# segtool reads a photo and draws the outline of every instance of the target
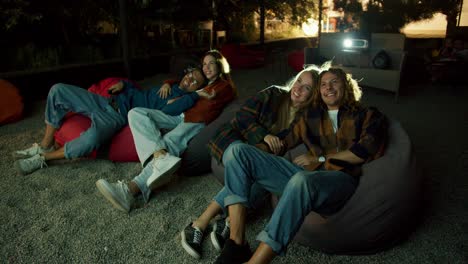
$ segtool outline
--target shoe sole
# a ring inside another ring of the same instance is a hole
[[[184,231],[181,231],[181,242],[182,246],[187,253],[193,257],[197,259],[200,259],[201,257],[201,255],[199,254],[194,250],[187,244],[185,235]]]
[[[210,233],[210,236],[211,242],[213,246],[217,252],[221,252],[222,249],[220,244],[218,242],[216,238],[216,234],[214,231]]]
[[[20,174],[21,175],[23,176],[29,174],[31,173],[26,173],[28,172],[22,170],[20,165],[19,164],[19,160],[18,160],[14,162],[14,165],[16,169]]]
[[[23,176],[28,175],[40,169],[43,169],[41,168],[40,167],[31,171],[27,171],[23,170],[19,164],[20,160],[18,160],[14,162],[14,165],[16,169],[20,174],[21,175]]]
[[[124,208],[112,194],[106,186],[106,184],[103,184],[101,180],[99,180],[96,182],[96,186],[100,192],[106,199],[108,201],[113,205],[113,207],[121,211],[128,213],[130,210],[131,209],[126,210],[128,209]]]
[[[172,168],[163,174],[159,176],[159,177],[149,184],[148,183],[148,188],[151,190],[153,190],[166,184],[172,179],[171,177],[179,168],[182,160],[181,159],[177,162],[176,162]]]

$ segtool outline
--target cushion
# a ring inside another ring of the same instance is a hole
[[[112,139],[109,149],[109,154],[108,156],[109,160],[116,162],[140,162],[137,154],[135,145],[131,131],[129,126],[127,125],[119,131]]]
[[[135,87],[141,89],[140,85],[139,85],[135,82],[125,78],[115,77],[111,77],[102,80],[88,88],[88,91],[102,96],[107,98],[111,96],[108,92],[108,88],[114,84],[120,81],[128,81],[132,83]]]
[[[109,147],[108,157],[110,161],[121,162],[137,162],[139,161],[131,132],[128,125],[123,128],[113,137]],[[62,146],[66,143],[76,138],[90,127],[91,123],[89,118],[80,114],[69,114],[65,119],[60,129],[55,132],[55,140],[58,145]],[[87,157],[96,159],[97,153],[96,149]]]
[[[85,131],[90,127],[91,123],[90,119],[87,117],[79,114],[69,113],[65,117],[63,122],[61,126],[55,133],[54,137],[56,142],[59,146],[63,146],[65,143],[70,141],[80,136],[81,133]],[[89,156],[89,158],[96,158],[97,153],[95,149]]]
[[[288,64],[294,71],[299,72],[302,70],[303,70],[304,62],[304,51],[302,50],[297,50],[299,51],[294,51],[288,54]]]
[[[0,79],[0,125],[6,124],[20,120],[22,116],[24,104],[23,106],[23,100],[18,89],[14,85],[9,82],[5,80]]]
[[[264,51],[250,49],[245,46],[236,44],[226,44],[221,47],[221,52],[226,58],[232,68],[255,68],[262,67],[265,63],[265,59],[266,55]]]
[[[182,155],[183,161],[180,171],[187,176],[191,176],[200,175],[211,171],[210,158],[206,145],[219,127],[231,119],[242,104],[242,100],[235,100],[228,105],[217,119],[212,122],[207,126],[196,136],[189,142],[187,149]],[[110,144],[108,156],[109,160],[117,162],[137,162],[139,161],[131,132],[129,126],[126,126],[114,136]],[[55,137],[56,141],[61,145],[77,137],[90,126],[90,120],[84,115],[74,114],[65,120],[61,128],[56,132]],[[97,157],[95,151],[91,157]]]
[[[79,114],[69,113],[65,118],[61,126],[54,135],[56,143],[61,146],[70,141],[78,137],[79,135],[90,127],[91,123],[90,119],[87,117]],[[125,133],[117,138],[118,142],[114,144],[114,138],[111,145],[114,146],[115,151],[119,153],[114,154],[110,151],[109,156],[115,157],[119,161],[133,161],[135,151],[131,152],[131,148],[125,149],[128,151],[122,152],[122,145],[131,142],[133,145],[133,136],[125,136]],[[140,86],[134,82],[124,78],[112,77],[104,79],[88,88],[88,91],[98,94],[104,97],[109,97],[108,88],[119,81],[124,80],[132,82],[138,89]],[[97,154],[96,150],[90,154],[89,158],[95,158]],[[133,149],[134,151],[134,144]]]
[[[389,142],[384,156],[363,166],[363,172],[357,190],[341,210],[329,217],[325,218],[313,212],[308,214],[295,237],[295,241],[322,251],[335,254],[366,254],[373,253],[391,246],[405,238],[413,229],[416,222],[421,194],[422,175],[417,168],[409,137],[397,121],[391,119],[389,129]],[[213,162],[213,174],[218,179],[223,179],[222,165]],[[304,153],[305,149],[303,146],[292,151],[291,157]],[[273,206],[277,205],[277,197],[272,197]]]
[[[209,141],[215,134],[219,127],[228,122],[229,122],[243,103],[243,100],[237,99],[230,103],[223,111],[220,116],[203,129],[200,133],[189,142],[187,149],[183,154],[183,163],[180,170],[183,174],[187,176],[199,175],[211,172],[211,158],[208,151],[207,145]]]

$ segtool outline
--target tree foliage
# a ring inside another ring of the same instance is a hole
[[[215,0],[216,2],[215,18],[219,27],[223,28],[235,34],[245,36],[257,34],[255,24],[256,15],[259,15],[260,5],[260,0]],[[269,0],[263,2],[265,6],[266,16],[267,19],[273,19],[273,18],[288,22],[292,25],[299,25],[306,21],[311,17],[318,16],[317,7],[318,0]]]
[[[361,30],[366,33],[375,32],[398,32],[406,24],[415,21],[432,18],[435,13],[440,12],[447,16],[448,24],[448,28],[452,23],[454,26],[460,5],[460,0],[370,0],[366,8],[368,10],[362,13],[362,4],[356,0],[334,0],[335,8],[342,8],[347,12],[356,13],[361,14]]]
[[[117,1],[107,0],[73,0],[69,1],[57,0],[44,0],[38,1],[16,0],[2,0],[0,8],[0,32],[5,35],[16,37],[21,33],[28,32],[32,33],[27,37],[37,42],[68,43],[72,40],[76,40],[90,35],[98,30],[98,22],[103,20],[112,21],[116,18],[115,13],[117,9]]]

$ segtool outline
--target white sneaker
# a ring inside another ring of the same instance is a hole
[[[12,154],[12,156],[16,159],[22,159],[29,158],[36,155],[37,154],[41,154],[46,152],[50,152],[54,150],[53,147],[51,147],[47,149],[42,148],[38,143],[34,143],[31,147],[23,150],[14,151]]]
[[[181,162],[181,158],[173,156],[167,153],[166,155],[162,155],[157,158],[154,158],[151,164],[146,165],[149,166],[153,166],[153,171],[152,175],[148,178],[147,182],[147,186],[148,186],[150,190],[157,188],[167,183],[171,180],[171,177],[176,171],[180,166]]]
[[[26,175],[31,173],[39,169],[42,169],[43,167],[47,167],[44,156],[43,157],[41,154],[37,154],[29,158],[17,160],[15,163],[15,165],[17,169],[22,175]]]
[[[103,179],[101,179],[96,182],[96,185],[101,194],[117,209],[128,213],[132,208],[135,200],[133,196],[130,192],[127,184],[119,180],[117,183],[110,183]]]

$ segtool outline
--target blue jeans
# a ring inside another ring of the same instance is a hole
[[[136,176],[133,180],[138,186],[143,195],[145,201],[148,201],[151,191],[147,185],[147,181],[152,174],[152,167],[148,165],[147,161],[157,150],[166,149],[171,155],[179,157],[186,149],[190,140],[194,137],[205,127],[205,123],[188,123],[184,122],[183,115],[175,116],[168,115],[159,110],[137,107],[130,110],[128,116],[129,124],[134,140],[138,156],[143,168],[140,174]],[[170,129],[170,131],[163,136],[160,129]]]
[[[301,167],[294,164],[281,157],[275,156],[260,150],[253,146],[245,144],[236,144],[226,153],[225,164],[225,186],[228,193],[224,201],[225,206],[241,203],[245,206],[249,206],[248,199],[252,184],[257,183],[270,192],[281,195],[279,202],[273,213],[269,222],[263,231],[256,238],[269,245],[277,254],[282,255],[286,252],[287,246],[299,229],[308,213],[312,211],[322,214],[329,215],[338,211],[354,193],[358,182],[354,177],[339,171],[306,171]]]
[[[250,194],[248,200],[249,205],[248,207],[253,209],[259,205],[268,194],[268,193],[263,187],[258,184],[254,183],[251,187]],[[215,195],[214,200],[223,210],[223,215],[227,217],[227,209],[224,204],[224,200],[228,194],[228,193],[225,187],[224,187]],[[230,153],[230,149],[235,145],[238,144],[243,143],[242,141],[238,140],[233,142],[226,148],[226,149],[224,153]],[[231,156],[229,155],[230,154],[226,155],[223,154],[222,160],[224,165],[224,158],[227,156]]]
[[[70,159],[85,156],[94,150],[99,148],[104,143],[110,141],[114,134],[120,130],[126,123],[126,118],[114,110],[108,103],[108,99],[76,86],[59,83],[52,86],[48,94],[45,112],[45,122],[55,128],[59,128],[65,115],[69,112],[75,112],[86,116],[91,119],[91,126],[77,138],[64,144],[64,149],[65,158]]]

